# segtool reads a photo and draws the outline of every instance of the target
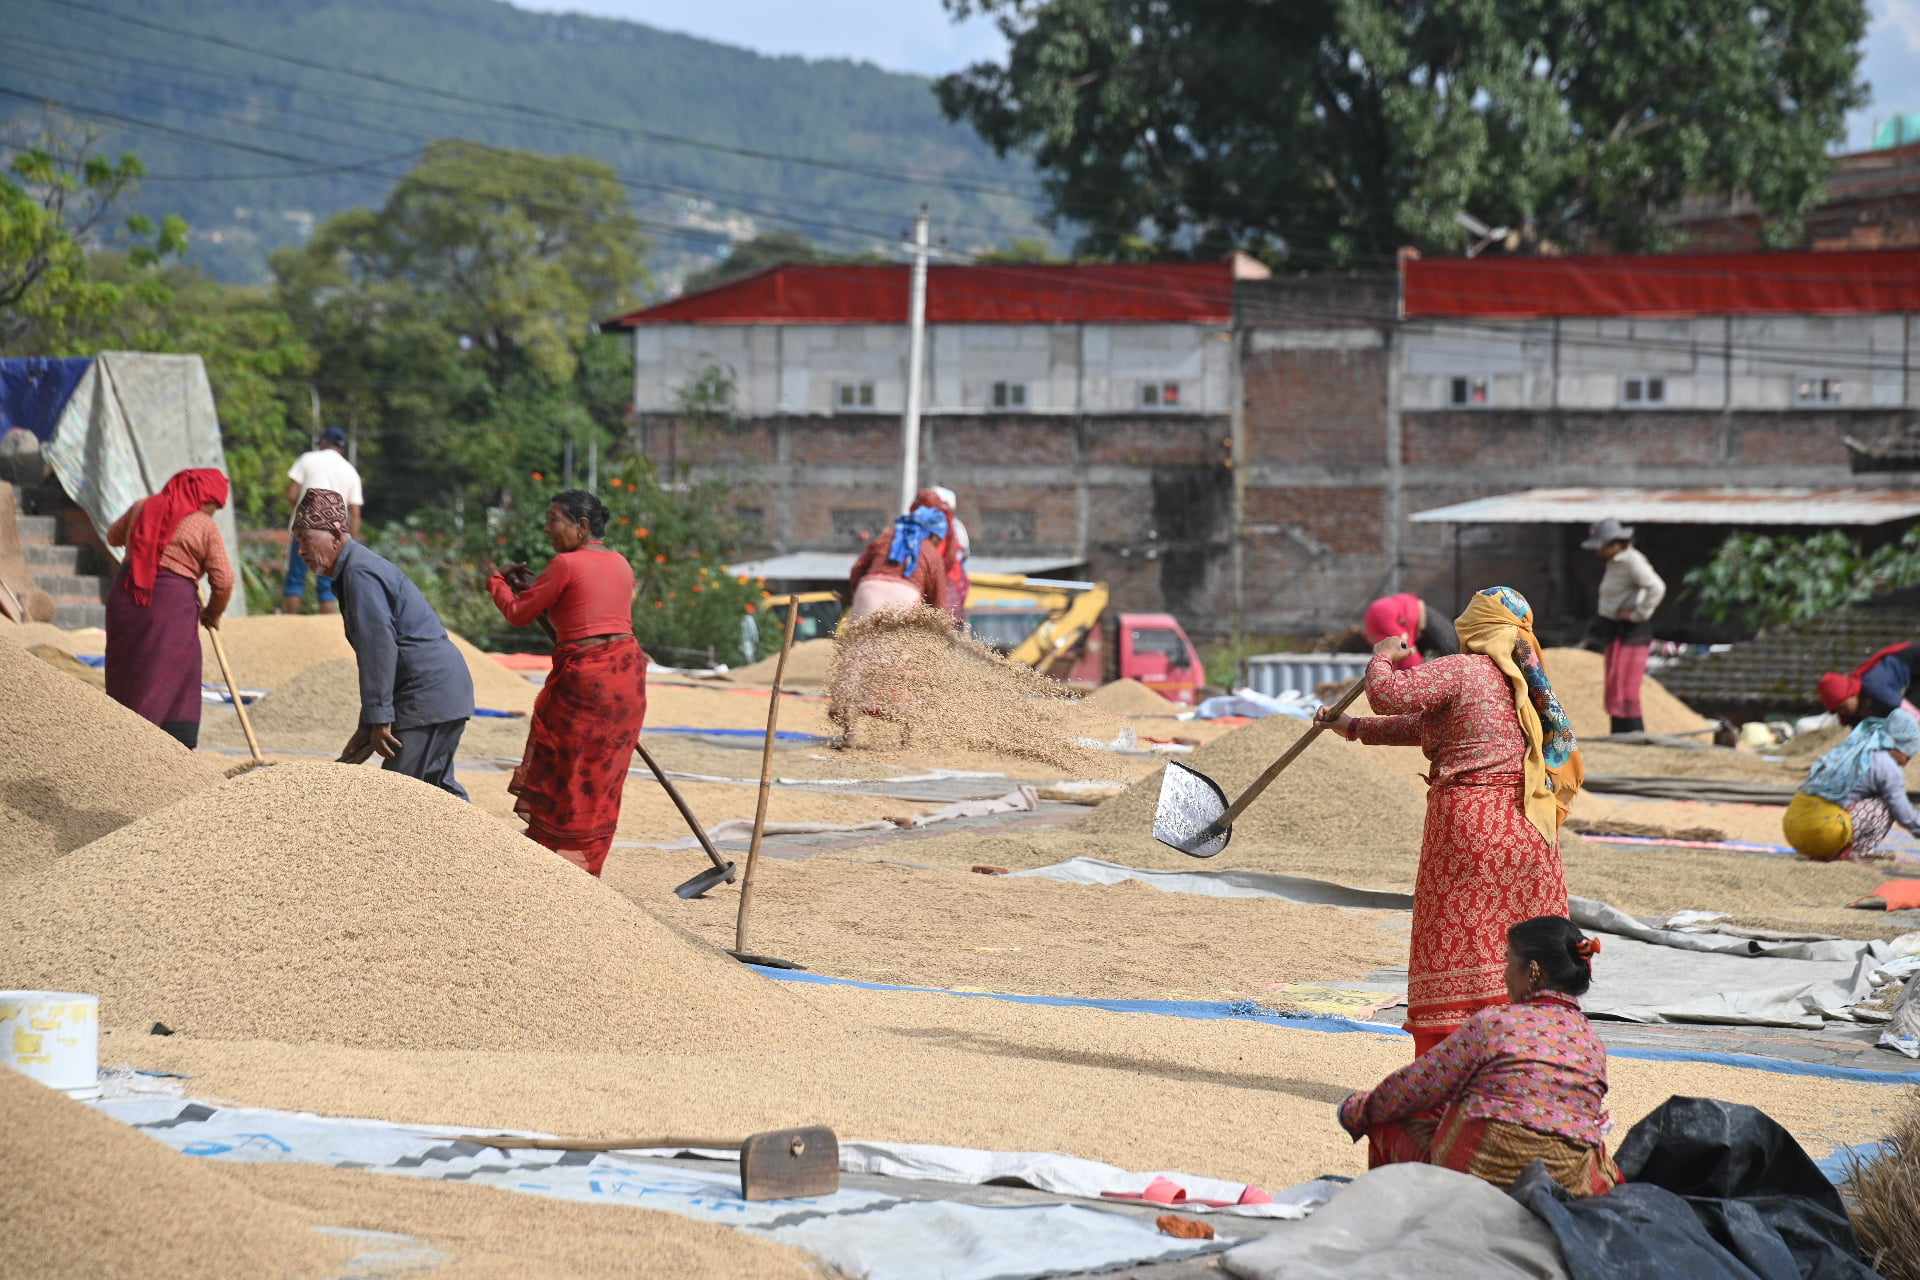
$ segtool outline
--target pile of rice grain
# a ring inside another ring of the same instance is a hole
[[[1234,846],[1242,851],[1255,844],[1316,848],[1399,848],[1418,844],[1426,810],[1425,786],[1417,771],[1423,758],[1409,749],[1367,747],[1323,732],[1234,824]],[[1242,728],[1198,750],[1185,763],[1216,780],[1231,801],[1310,727],[1306,721],[1274,716]],[[1164,771],[1156,771],[1094,809],[1080,828],[1086,832],[1141,835],[1151,831]]]
[[[822,687],[830,683],[830,671],[835,651],[835,641],[830,637],[796,642],[787,654],[787,663],[782,680],[783,687]],[[771,656],[732,672],[729,679],[741,683],[771,687],[779,660],[777,649]]]
[[[282,764],[240,775],[19,878],[0,904],[0,968],[13,986],[98,993],[105,1025],[144,1031],[156,1020],[190,1036],[405,1049],[522,1049],[675,1053],[724,1044],[729,1026],[781,1027],[809,1020],[801,998],[672,929],[508,825],[423,783],[382,771],[326,764]]]
[[[222,780],[218,763],[192,753],[156,726],[108,698],[105,693],[51,666],[0,636],[0,723],[8,726],[0,738],[0,878],[26,870],[105,835],[162,806]]]
[[[1604,658],[1599,654],[1576,648],[1554,648],[1544,651],[1547,668],[1557,697],[1573,720],[1576,738],[1595,738],[1610,734],[1611,726],[1604,699]],[[1713,727],[1713,722],[1700,715],[1664,688],[1656,678],[1648,675],[1642,688],[1644,730],[1651,734],[1684,734]]]
[[[1171,716],[1181,709],[1148,686],[1128,677],[1106,684],[1081,700],[1084,707],[1104,714],[1118,716]]]
[[[881,612],[843,623],[836,637],[829,694],[829,717],[843,733],[845,746],[923,751],[931,757],[956,748],[1041,763],[1080,776],[1090,776],[1089,751],[1074,744],[1081,738],[1110,738],[1120,725],[1097,723],[1099,713],[1081,709],[1058,683],[1003,658],[972,639],[956,633],[948,614],[922,605],[910,611]]]
[[[0,1219],[7,1227],[5,1272],[17,1275],[111,1277],[151,1280],[218,1274],[240,1276],[335,1276],[347,1274],[355,1245],[317,1232],[314,1217],[242,1187],[230,1174],[186,1156],[21,1074],[0,1066],[0,1161],[9,1171],[0,1182]]]

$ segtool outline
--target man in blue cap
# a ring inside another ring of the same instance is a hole
[[[304,494],[311,489],[327,490],[341,495],[348,506],[351,538],[359,538],[364,497],[361,476],[346,455],[348,440],[346,432],[335,425],[323,431],[317,448],[301,455],[289,472],[288,502],[297,511]],[[291,548],[283,595],[283,613],[300,613],[304,607],[308,570],[295,545]],[[315,574],[320,612],[330,614],[339,612],[332,578]]]

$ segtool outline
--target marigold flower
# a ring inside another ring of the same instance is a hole
[[[668,556],[664,553],[658,553],[655,558],[656,563],[663,564],[667,564],[669,560]]]
[[[530,473],[531,479],[535,482],[543,482],[545,478],[543,473],[538,471],[534,471]]]

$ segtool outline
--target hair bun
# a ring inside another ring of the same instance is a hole
[[[1574,944],[1573,951],[1584,959],[1590,960],[1602,950],[1601,940],[1596,937],[1583,937]]]

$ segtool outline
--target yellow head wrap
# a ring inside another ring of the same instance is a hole
[[[1525,761],[1525,804],[1528,820],[1553,844],[1585,774],[1570,720],[1552,690],[1533,625],[1531,608],[1517,590],[1494,586],[1476,594],[1455,624],[1465,651],[1490,657],[1514,687],[1516,711],[1528,746]],[[1514,652],[1520,641],[1525,641],[1524,662],[1516,662]]]

